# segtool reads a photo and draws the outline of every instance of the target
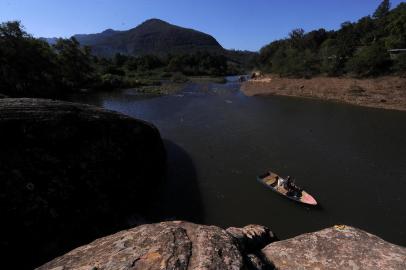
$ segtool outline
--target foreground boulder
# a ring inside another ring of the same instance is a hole
[[[142,225],[130,230],[123,231],[97,240],[87,245],[78,248],[38,268],[38,270],[63,269],[90,269],[107,270],[120,269],[124,270],[149,269],[177,269],[182,270],[191,269],[249,269],[250,264],[246,262],[245,251],[238,245],[238,240],[226,231],[216,226],[208,226],[176,221],[174,222],[165,222],[156,224]],[[247,237],[259,237],[254,231],[270,231],[262,226],[250,226],[252,234],[240,236],[240,241]],[[262,233],[262,237],[269,237]]]
[[[207,226],[178,221],[143,225],[105,237],[99,239],[87,245],[78,248],[41,266],[36,270],[62,270],[85,269],[110,270],[116,269],[127,270],[149,269],[170,270],[214,269],[231,270],[243,269],[247,270],[298,269],[405,269],[406,255],[406,249],[389,243],[375,236],[358,229],[345,226],[339,226],[312,233],[306,234],[287,240],[277,242],[273,234],[268,228],[258,225],[249,225],[243,228],[232,227],[225,230],[215,226]]]
[[[0,244],[2,250],[3,266],[13,263],[14,269],[33,268],[56,256],[90,240],[128,227],[128,215],[145,212],[154,200],[154,196],[164,173],[165,157],[164,147],[157,129],[151,124],[113,112],[86,105],[39,99],[6,99],[0,99],[0,213],[2,218],[1,227],[2,236]],[[17,255],[24,254],[24,259],[17,262],[12,259]]]
[[[358,229],[346,226],[337,226],[317,232],[305,234],[288,240],[276,242],[269,245],[263,249],[263,253],[266,257],[278,270],[311,269],[366,269],[370,270],[391,269],[406,269],[406,248],[394,245],[387,242],[378,237]]]
[[[276,237],[272,231],[268,228],[264,226],[258,225],[248,225],[242,228],[231,227],[226,230],[228,233],[236,239],[240,247],[246,252],[251,252],[249,251],[255,252],[261,249],[270,243],[276,241]]]

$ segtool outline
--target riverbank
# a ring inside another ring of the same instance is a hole
[[[309,79],[303,79],[281,78],[275,75],[266,75],[259,78],[249,80],[242,85],[241,89],[246,96],[260,96],[275,95],[314,98],[339,102],[343,102],[363,106],[406,111],[406,78],[402,78],[393,76],[389,76],[367,79],[358,79],[342,77],[316,77]]]
[[[130,89],[140,95],[151,96],[169,95],[174,94],[180,92],[184,88],[186,84],[191,83],[200,83],[204,84],[211,83],[223,84],[227,82],[225,77],[206,76],[193,76],[177,75],[169,80],[165,78],[152,78],[148,79],[140,80],[140,85],[132,87],[125,87],[117,89],[104,90],[107,91],[126,90]],[[90,90],[90,92],[96,92],[91,90]],[[89,92],[88,90],[84,92]],[[1,93],[0,96],[1,99]]]

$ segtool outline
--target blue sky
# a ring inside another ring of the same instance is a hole
[[[83,33],[97,33],[109,28],[117,30],[124,30],[134,27],[149,18],[158,18],[184,27],[193,28],[211,34],[226,48],[256,50],[276,39],[285,37],[292,29],[300,27],[308,31],[320,28],[337,29],[343,21],[354,21],[365,15],[372,14],[382,0],[243,0],[126,0],[0,0],[0,21],[15,20],[20,20],[28,32],[37,37],[69,37],[74,34]],[[398,0],[392,0],[393,8],[402,1]]]

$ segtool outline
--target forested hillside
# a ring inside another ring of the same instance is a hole
[[[391,10],[390,0],[384,0],[372,15],[366,16],[355,22],[344,22],[338,31],[328,31],[323,28],[306,33],[303,29],[294,29],[286,39],[274,41],[261,49],[257,62],[259,68],[265,72],[279,74],[283,76],[307,77],[319,74],[326,74],[330,76],[337,76],[346,74],[364,77],[398,73],[403,74],[406,70],[406,53],[398,49],[406,49],[406,3],[401,3],[395,8]]]

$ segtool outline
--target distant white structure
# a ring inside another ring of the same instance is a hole
[[[388,51],[390,55],[391,59],[395,59],[399,56],[398,55],[405,53],[406,53],[406,49],[392,49],[388,50]]]

